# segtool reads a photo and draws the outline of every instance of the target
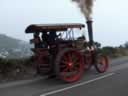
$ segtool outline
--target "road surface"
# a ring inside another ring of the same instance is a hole
[[[105,73],[101,74],[97,73],[95,69],[91,68],[93,69],[89,71],[84,73],[83,77],[77,82],[71,84],[63,83],[62,81],[54,79],[44,79],[33,83],[25,84],[14,86],[0,88],[0,96],[128,96],[128,75],[127,77],[128,71],[128,57],[124,57],[122,58],[121,58],[113,60],[111,65],[110,66],[109,70]]]

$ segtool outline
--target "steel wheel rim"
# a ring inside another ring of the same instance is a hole
[[[101,72],[105,72],[107,70],[108,66],[108,62],[107,57],[102,57],[100,56],[97,61],[97,66],[100,71]]]
[[[78,51],[74,50],[70,50],[70,51],[65,52],[61,59],[60,64],[64,64],[63,65],[63,68],[61,70],[60,75],[63,80],[68,82],[72,82],[78,80],[82,73],[83,67],[83,60],[81,55]],[[59,66],[62,67],[61,65]]]

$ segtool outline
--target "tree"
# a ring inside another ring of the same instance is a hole
[[[94,43],[98,49],[99,48],[101,47],[101,43],[97,42]]]
[[[127,41],[124,45],[125,48],[128,48],[128,43]]]

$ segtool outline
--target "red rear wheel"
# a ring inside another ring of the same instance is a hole
[[[67,50],[63,50],[59,55],[58,53],[57,59],[58,61],[56,63],[57,66],[56,69],[57,67],[56,71],[60,79],[61,79],[67,82],[73,82],[78,80],[81,76],[83,72],[83,63],[84,65],[82,54],[81,56],[80,52],[74,49],[65,49]]]
[[[104,55],[98,55],[96,59],[97,59],[95,65],[96,70],[100,73],[103,73],[107,71],[109,64],[108,66],[109,62],[108,57]]]

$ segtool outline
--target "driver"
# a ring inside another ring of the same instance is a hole
[[[31,40],[32,43],[35,43],[35,48],[41,48],[42,46],[41,40],[39,34],[40,33],[35,33],[34,35],[34,39]]]
[[[56,44],[55,43],[55,41],[58,36],[57,35],[55,30],[51,30],[53,31],[49,32],[48,41],[50,45]]]
[[[47,48],[48,46],[48,33],[47,32],[43,32],[42,35],[42,39],[44,47]]]

